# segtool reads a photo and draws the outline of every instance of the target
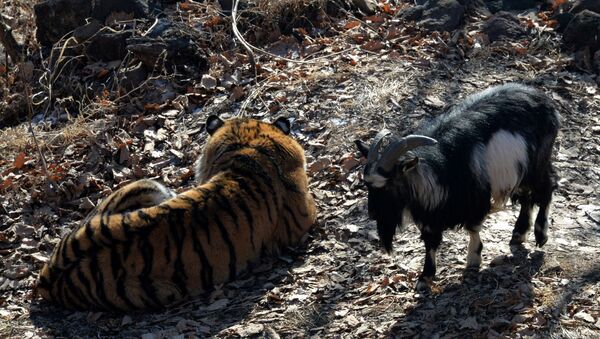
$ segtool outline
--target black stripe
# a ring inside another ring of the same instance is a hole
[[[98,260],[97,255],[91,255],[89,264],[90,270],[92,273],[92,278],[96,286],[96,291],[97,299],[99,300],[99,304],[104,304],[106,309],[118,309],[106,296],[106,292],[104,284],[104,278],[102,270],[103,267],[98,264]]]
[[[144,266],[142,272],[138,278],[143,290],[147,296],[154,305],[151,307],[157,307],[161,306],[161,302],[158,298],[156,291],[156,287],[154,286],[150,275],[152,271],[153,262],[154,250],[152,246],[147,238],[142,238],[139,242],[139,250],[142,256],[144,262]]]
[[[63,239],[62,243],[61,252],[61,256],[63,269],[70,265],[72,262],[67,256],[67,244],[73,235],[75,231],[71,231],[68,236]]]
[[[292,241],[292,237],[290,225],[288,220],[287,217],[284,216],[283,219],[285,226],[286,233],[288,238],[288,243],[289,245]]]
[[[294,213],[290,207],[286,204],[284,204],[284,208],[292,218],[293,223],[296,225],[299,230],[303,231],[303,229],[299,221]]]
[[[243,198],[244,197],[240,197],[237,202],[237,204],[240,209],[244,214],[249,226],[250,232],[249,231],[251,245],[252,245],[253,250],[257,250],[256,249],[254,241],[254,219],[252,214],[249,208]]]
[[[240,190],[244,192],[249,196],[251,200],[253,200],[257,207],[261,205],[255,194],[252,188],[251,188],[246,180],[249,179],[241,176],[236,176],[234,179],[238,184],[240,186]]]
[[[186,228],[183,224],[184,214],[187,209],[180,209],[176,210],[172,210],[171,216],[173,216],[174,220],[170,220],[170,229],[174,239],[177,252],[174,265],[175,270],[171,279],[183,294],[188,292],[186,281],[188,278],[186,274],[182,259],[183,244],[186,234]]]
[[[73,239],[73,241],[71,241],[71,249],[74,255],[75,259],[76,260],[82,257],[82,251],[81,251],[79,242],[77,239]]]
[[[145,187],[135,186],[135,187],[131,189],[124,194],[119,198],[119,205],[118,205],[114,208],[112,212],[121,212],[124,210],[120,210],[119,207],[123,201],[132,200],[132,197],[143,195],[147,193],[157,192],[158,191],[155,187],[149,188],[151,187]],[[129,210],[134,210],[142,207],[144,206],[138,203],[137,205],[133,205],[129,207]]]
[[[152,217],[143,211],[143,209],[141,209],[136,212],[139,219],[143,220],[145,222],[154,226],[157,224],[152,222],[154,221]],[[150,227],[145,227],[144,230],[146,230],[150,231]]]
[[[76,271],[77,277],[82,285],[84,286],[86,292],[84,294],[89,297],[89,301],[90,300],[92,305],[93,303],[98,308],[106,308],[94,295],[93,290],[92,290],[90,281],[84,274],[81,269],[81,265],[77,265]]]
[[[253,181],[255,189],[259,194],[264,202],[266,207],[269,220],[270,223],[273,224],[275,218],[271,215],[274,210],[269,203],[270,199],[266,192],[261,188],[261,184],[254,172],[250,170],[240,168],[235,171],[242,175],[246,178]],[[275,206],[277,206],[276,195],[275,191],[272,185],[265,181],[264,183],[271,191],[271,196]],[[260,176],[262,179],[271,181],[269,177]]]
[[[75,285],[70,277],[70,274],[63,274],[64,285],[66,285],[67,289],[67,293],[65,293],[65,296],[70,296],[69,292],[75,297],[72,301],[76,308],[80,309],[84,309],[88,306],[92,305],[91,301],[85,297],[81,290],[77,287]]]
[[[66,307],[68,308],[81,310],[83,307],[79,304],[77,302],[70,293],[66,293],[71,291],[67,291],[64,287],[64,275],[61,280],[63,280],[63,289],[61,290],[62,294],[58,300]]]
[[[215,196],[215,201],[219,209],[219,211],[223,211],[228,214],[231,218],[237,230],[238,228],[239,230],[239,221],[238,216],[234,211],[228,199],[224,198],[223,195],[220,194]]]
[[[198,239],[199,232],[195,231],[192,231],[192,239],[193,249],[199,258],[202,264],[201,273],[201,278],[203,287],[205,291],[210,291],[213,287],[213,270],[204,251],[201,243]]]
[[[235,279],[236,273],[237,261],[235,248],[225,227],[219,218],[215,218],[215,222],[220,230],[221,235],[229,250],[229,280]]]
[[[111,263],[112,276],[111,278],[115,280],[116,284],[116,294],[122,299],[129,309],[137,309],[136,305],[131,301],[127,295],[125,285],[127,270],[123,267],[125,258],[123,261],[119,260],[119,253],[117,247],[113,246],[110,253]],[[98,278],[103,280],[99,280],[99,281],[104,289],[104,281],[101,270],[98,270]],[[126,249],[128,250],[131,246],[124,245],[121,249]]]
[[[211,196],[211,192],[201,187],[197,187],[196,190],[201,193],[202,200],[199,201],[185,196],[181,196],[179,197],[190,203],[191,213],[191,234],[193,249],[199,258],[202,264],[201,273],[201,280],[203,288],[206,292],[212,290],[214,285],[213,278],[213,270],[204,251],[201,241],[197,238],[200,236],[200,229],[205,231],[207,243],[210,244],[211,242],[210,228],[208,226],[208,220],[201,208],[205,208],[207,202]]]
[[[84,226],[85,228],[85,233],[90,243],[91,244],[89,249],[85,252],[87,253],[92,252],[96,252],[98,248],[98,244],[94,239],[94,232],[92,228],[89,223]]]
[[[102,236],[108,240],[108,242],[103,242],[104,244],[109,245],[113,243],[114,238],[108,227],[108,226],[105,222],[105,218],[108,219],[108,216],[101,215],[100,218],[100,232]]]
[[[260,154],[264,155],[264,158],[271,163],[272,167],[276,169],[278,177],[283,184],[286,189],[295,193],[300,193],[300,191],[295,183],[286,176],[284,174],[281,168],[277,162],[275,162],[273,154],[267,147],[260,147],[254,147]],[[273,142],[273,146],[278,148],[279,153],[285,152],[284,148],[281,148],[279,144],[270,137],[266,137]]]

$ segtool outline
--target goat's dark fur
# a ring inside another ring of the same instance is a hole
[[[535,223],[535,236],[537,245],[541,247],[547,240],[547,213],[557,178],[551,162],[552,149],[559,127],[559,116],[551,100],[540,91],[523,85],[511,84],[491,88],[469,97],[461,104],[435,119],[414,134],[428,136],[438,141],[436,145],[415,148],[401,156],[389,174],[372,167],[378,164],[368,164],[364,171],[368,189],[368,206],[370,217],[376,220],[381,241],[386,250],[390,251],[397,226],[402,223],[404,213],[408,210],[412,219],[421,229],[421,236],[426,248],[426,258],[421,282],[428,280],[435,275],[435,253],[441,241],[443,230],[457,226],[464,226],[472,235],[467,263],[470,267],[479,265],[482,245],[478,233],[484,219],[492,209],[492,198],[512,198],[521,203],[521,211],[516,223],[511,243],[521,243],[530,228],[531,209],[534,203],[540,207]],[[368,149],[358,140],[359,150],[366,155]],[[503,184],[516,178],[514,185],[503,188]],[[491,168],[502,175],[490,177]],[[503,189],[493,192],[495,186]],[[512,142],[515,149],[509,149]],[[499,206],[504,201],[496,201]]]

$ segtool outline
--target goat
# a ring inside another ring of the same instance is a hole
[[[392,241],[398,225],[402,225],[404,216],[409,216],[419,228],[426,252],[423,271],[417,283],[417,290],[428,290],[436,271],[436,252],[442,240],[443,230],[463,226],[470,234],[466,268],[478,268],[481,264],[482,243],[479,234],[483,221],[488,214],[503,207],[509,197],[522,205],[512,234],[511,245],[523,244],[531,227],[532,205],[539,205],[539,210],[535,222],[534,232],[537,246],[541,247],[547,242],[548,214],[553,192],[557,186],[557,176],[551,162],[552,149],[560,126],[560,116],[549,97],[534,88],[518,84],[507,84],[489,88],[466,98],[463,102],[435,119],[415,134],[400,138],[395,138],[380,152],[383,139],[392,133],[386,130],[379,132],[368,148],[361,140],[356,140],[357,149],[368,159],[362,175],[368,189],[368,209],[370,218],[376,220],[380,241],[388,254],[392,249]]]

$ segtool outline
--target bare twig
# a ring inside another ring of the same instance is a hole
[[[15,64],[22,60],[23,54],[23,47],[17,43],[12,33],[12,28],[6,24],[3,16],[0,20],[0,42],[5,48],[6,52],[10,57]]]
[[[243,37],[239,31],[237,27],[237,12],[238,8],[239,0],[235,0],[231,15],[232,19],[232,29],[235,36],[240,42],[247,52],[254,75],[254,80],[255,84],[258,84],[258,77],[256,63],[253,52],[252,47]]]
[[[56,185],[49,175],[47,164],[44,154],[41,149],[38,142],[32,125],[33,109],[32,105],[31,92],[30,88],[27,83],[25,86],[25,93],[27,102],[28,110],[28,127],[35,145],[37,152],[38,152],[46,180],[46,190],[48,193],[52,192]]]

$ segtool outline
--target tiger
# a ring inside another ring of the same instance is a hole
[[[264,255],[274,255],[286,247],[297,245],[316,221],[316,206],[308,187],[305,154],[299,143],[290,136],[291,124],[289,119],[282,117],[270,123],[248,118],[235,118],[224,120],[214,114],[206,119],[205,127],[209,137],[195,168],[197,180],[193,187],[177,194],[156,181],[148,179],[133,182],[113,192],[72,231],[57,244],[49,260],[40,271],[36,287],[37,292],[43,299],[69,309],[83,310],[128,311],[160,309],[187,298],[213,291],[217,285],[232,281]]]

